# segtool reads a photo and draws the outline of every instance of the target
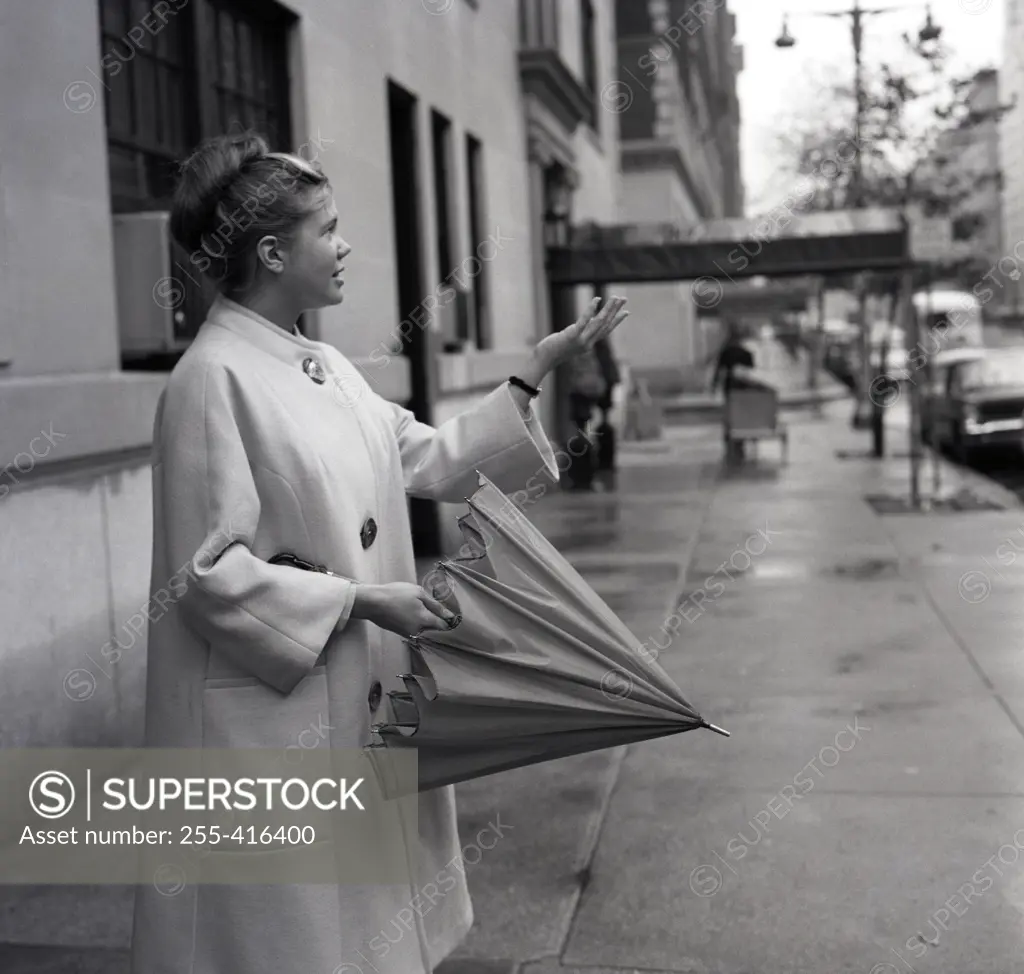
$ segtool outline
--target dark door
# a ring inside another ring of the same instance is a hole
[[[398,322],[410,321],[409,327],[403,328],[403,353],[408,358],[410,367],[411,397],[407,405],[421,422],[432,423],[433,381],[429,330],[414,323],[413,315],[424,301],[424,272],[420,241],[416,98],[390,81],[388,86],[392,185],[398,295]],[[441,551],[437,506],[432,502],[412,498],[409,502],[414,549],[417,555],[437,555]]]

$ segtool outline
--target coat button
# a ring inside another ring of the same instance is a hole
[[[371,686],[368,696],[368,704],[371,711],[375,711],[380,704],[382,697],[382,684],[378,681],[374,681]]]
[[[326,375],[323,368],[316,359],[311,357],[305,359],[302,364],[303,370],[311,380],[318,384],[323,384],[326,380]]]
[[[360,534],[361,541],[363,549],[368,549],[373,543],[377,535],[377,526],[374,519],[370,516],[364,523],[361,529]]]

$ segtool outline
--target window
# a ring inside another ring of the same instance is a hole
[[[473,285],[472,320],[468,334],[473,337],[478,348],[482,349],[491,348],[490,294],[489,267],[488,249],[481,246],[486,240],[483,207],[484,193],[482,144],[474,136],[466,134],[466,157],[469,203],[470,239],[474,255],[480,266]]]
[[[285,32],[281,29],[287,25],[287,14],[275,5],[264,5],[261,13],[259,4],[224,0],[205,0],[197,7],[201,20],[200,36],[205,40],[200,52],[205,61],[201,75],[204,81],[200,98],[205,127],[210,134],[228,131],[234,128],[252,128],[265,134],[274,147],[291,147],[288,105],[289,84]]]
[[[202,138],[236,129],[253,128],[264,134],[275,148],[291,146],[285,29],[294,18],[271,0],[195,0],[165,18],[155,17],[148,0],[101,0],[101,54],[103,58],[111,193],[114,212],[167,208],[180,162]]]
[[[1024,354],[1016,350],[1011,351],[1001,350],[982,359],[964,364],[959,371],[959,388],[965,390],[1024,385]]]
[[[602,107],[598,103],[598,79],[596,27],[596,20],[592,0],[581,0],[581,36],[583,75],[583,84],[594,101],[593,122],[593,128],[597,129]]]
[[[559,46],[558,11],[556,0],[519,0],[519,20],[520,46],[525,49],[548,49],[557,50]]]
[[[616,36],[620,39],[628,37],[647,37],[654,34],[650,14],[647,3],[634,0],[616,0],[615,9],[616,24],[615,28]]]
[[[200,137],[194,113],[189,113],[189,88],[192,80],[189,58],[191,35],[188,15],[169,16],[162,29],[136,43],[127,36],[140,22],[140,16],[147,13],[131,0],[101,0],[101,57],[107,125],[110,179],[114,211],[150,209],[150,201],[169,198],[173,188],[177,163]]]
[[[452,253],[450,227],[450,140],[451,126],[449,120],[434,110],[431,114],[432,126],[434,188],[437,216],[437,243],[439,262],[439,281],[444,279],[452,267]]]
[[[952,241],[970,241],[985,229],[986,221],[982,214],[973,212],[969,213],[963,213],[954,217],[951,222]]]
[[[450,282],[455,268],[452,226],[452,194],[451,125],[449,120],[439,112],[431,111],[433,175],[436,218],[438,267],[437,282]],[[455,302],[441,305],[442,336],[446,344],[457,339],[469,339],[469,327],[465,295],[460,291],[456,291]]]

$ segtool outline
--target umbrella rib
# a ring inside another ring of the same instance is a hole
[[[506,502],[498,513],[490,512],[482,499],[467,498],[467,502],[474,514],[482,517],[503,537],[534,564],[543,566],[542,545],[548,557],[559,561],[559,571],[566,579],[574,581],[576,585],[569,585],[570,591],[578,585],[590,590],[588,583],[562,554],[551,543],[492,482],[487,481],[480,487],[489,488]],[[614,612],[600,600],[600,614],[610,630],[628,630]],[[514,511],[514,526],[519,529],[519,533],[511,529],[508,513]],[[483,534],[478,525],[478,533]]]
[[[604,629],[596,628],[579,607],[572,611],[563,600],[557,600],[554,606],[549,602],[544,603],[598,637],[625,641],[626,636],[632,642],[638,642],[635,636],[594,593],[594,597],[601,603],[602,615],[608,614],[615,622],[615,632],[610,626]],[[507,582],[492,578],[487,575],[468,571],[460,566],[453,566],[453,574],[457,576],[467,573],[463,580],[503,600],[520,615],[529,615],[528,611],[505,593],[514,592],[524,598],[539,598]],[[636,667],[622,666],[633,675],[640,678],[656,691],[673,698],[664,688],[651,681],[652,676],[659,676],[672,683],[668,675],[650,663],[645,667],[630,656],[628,661]],[[558,598],[538,583],[538,587],[546,596]],[[580,598],[580,594],[567,586],[574,599]],[[576,574],[582,585],[588,584]]]
[[[495,656],[471,647],[430,646],[429,651],[444,658],[447,653],[458,659],[463,656],[470,656],[487,662],[490,667],[505,666],[514,674],[526,677],[535,672],[542,673],[545,680],[554,681],[563,686],[570,695],[580,687],[600,691],[604,698],[603,708],[612,709],[613,713],[625,715],[635,714],[639,716],[645,713],[654,719],[661,717],[667,711],[687,719],[695,719],[698,715],[692,706],[687,710],[666,707],[648,701],[638,700],[628,695],[609,694],[603,684],[574,674],[544,669],[539,671],[507,658]],[[613,709],[616,703],[624,704],[628,701],[630,706],[621,710]],[[443,695],[443,687],[438,691]]]
[[[610,658],[600,650],[545,619],[531,613],[528,608],[517,603],[505,593],[488,588],[487,592],[513,614],[528,618],[531,624],[540,626],[557,637],[567,641],[575,648],[583,650],[583,654],[593,662],[628,674],[642,684],[641,688],[657,698],[661,704],[671,709],[680,707],[680,701],[650,681],[649,674],[643,667],[640,661],[627,657],[637,668],[627,667],[621,661]],[[428,645],[449,645],[445,638],[447,631],[437,630],[422,634],[421,641]],[[508,662],[524,669],[531,669],[527,663],[517,663],[512,659],[485,654],[468,646],[464,650]],[[564,611],[557,604],[551,608],[564,615]],[[683,704],[694,712],[692,706],[682,697]],[[602,683],[590,681],[588,685],[600,687]],[[571,678],[577,679],[574,673]]]

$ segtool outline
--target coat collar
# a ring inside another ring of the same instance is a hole
[[[248,308],[222,295],[218,295],[208,313],[207,321],[211,324],[225,328],[274,356],[287,361],[301,360],[313,353],[323,354],[322,344],[307,338],[296,332],[289,332]]]

